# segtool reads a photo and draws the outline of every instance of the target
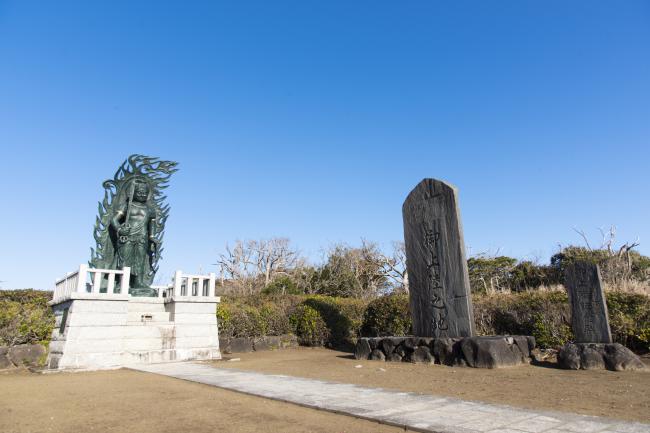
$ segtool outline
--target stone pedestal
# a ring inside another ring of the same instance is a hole
[[[47,364],[50,369],[100,369],[117,368],[134,364],[174,361],[220,359],[216,307],[221,298],[211,296],[191,297],[150,298],[126,296],[108,296],[92,293],[72,293],[67,299],[51,302],[56,319],[56,326],[53,332]]]
[[[520,365],[529,363],[531,359],[531,352],[535,347],[535,339],[531,336],[478,336],[453,338],[443,337],[437,338],[423,337],[390,337],[360,338],[355,349],[355,358],[386,361],[437,364],[452,366],[467,366],[477,368],[497,368]]]

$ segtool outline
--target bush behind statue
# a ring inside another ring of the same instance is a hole
[[[54,324],[54,316],[47,303],[51,298],[51,292],[46,292],[29,289],[23,290],[0,290],[0,346],[9,346],[25,344],[45,343],[49,341]]]

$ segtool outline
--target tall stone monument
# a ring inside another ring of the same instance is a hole
[[[474,333],[474,324],[469,280],[462,228],[456,188],[445,182],[434,179],[424,179],[410,192],[402,207],[410,298],[414,335],[422,337],[471,337]]]
[[[607,307],[601,281],[600,271],[598,265],[590,262],[582,261],[568,266],[565,272],[565,284],[568,291],[571,314],[572,329],[575,337],[575,342],[582,343],[613,343],[609,324]]]

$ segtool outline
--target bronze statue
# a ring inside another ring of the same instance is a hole
[[[128,292],[135,296],[156,296],[155,290],[150,287],[158,267],[158,262],[161,256],[164,227],[169,211],[169,206],[163,203],[165,198],[161,191],[168,186],[167,182],[176,169],[177,163],[139,155],[131,155],[119,168],[113,179],[104,182],[105,193],[103,201],[99,205],[99,212],[94,231],[94,237],[97,243],[96,249],[91,249],[92,257],[89,265],[94,268],[113,269],[131,268],[131,275]]]

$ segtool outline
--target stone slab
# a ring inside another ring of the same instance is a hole
[[[468,337],[474,335],[474,324],[469,281],[464,242],[456,188],[444,182],[434,179],[424,179],[410,193],[404,202],[402,210],[409,285],[410,304],[413,321],[413,334],[425,337]]]
[[[572,329],[577,343],[613,343],[608,318],[608,313],[598,265],[583,261],[569,265],[565,270],[565,285],[567,289],[572,313],[571,317]]]
[[[252,395],[365,419],[420,432],[453,433],[498,432],[505,433],[556,432],[629,432],[650,433],[650,425],[576,414],[522,409],[509,406],[467,401],[453,398],[396,391],[286,376],[217,368],[209,364],[190,362],[130,366],[135,370],[168,376]]]

